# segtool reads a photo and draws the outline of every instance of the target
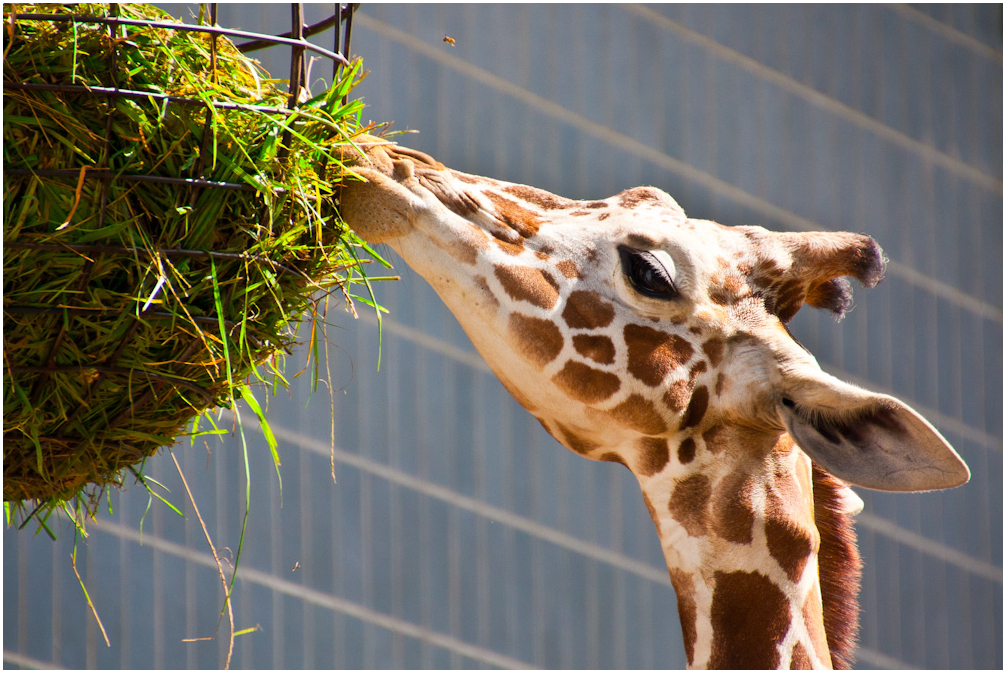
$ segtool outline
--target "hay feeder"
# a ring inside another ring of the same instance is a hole
[[[5,5],[3,301],[4,403],[3,450],[4,500],[28,512],[49,511],[71,500],[92,509],[103,489],[141,471],[144,459],[192,431],[203,412],[248,396],[245,380],[265,369],[283,383],[277,360],[295,344],[292,327],[306,311],[317,316],[318,290],[340,290],[349,298],[348,284],[361,280],[359,253],[366,247],[339,220],[333,189],[345,175],[337,150],[360,132],[360,103],[346,98],[361,70],[346,59],[354,6],[341,7],[324,21],[305,27],[301,5],[292,5],[293,30],[277,37],[219,28],[214,4],[201,9],[198,25],[181,23],[146,5]],[[244,53],[273,44],[291,49],[289,90],[282,90]],[[305,92],[306,54],[319,54],[332,64],[332,88],[313,99]],[[319,48],[305,38],[335,25],[333,49]]]

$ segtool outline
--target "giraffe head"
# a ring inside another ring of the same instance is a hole
[[[883,277],[883,253],[870,237],[847,233],[774,233],[758,227],[731,227],[689,218],[670,196],[650,186],[631,189],[601,201],[574,201],[534,188],[451,171],[426,155],[374,139],[346,157],[365,181],[348,183],[341,196],[341,215],[365,241],[388,244],[434,287],[508,391],[564,446],[589,458],[624,463],[637,478],[660,536],[678,598],[688,664],[738,668],[843,664],[849,639],[834,635],[855,622],[855,577],[844,585],[832,576],[859,573],[851,525],[827,523],[863,506],[844,482],[882,490],[914,491],[956,487],[970,478],[964,462],[929,423],[898,399],[849,385],[825,373],[785,326],[804,303],[840,315],[851,306],[850,276],[871,287]]]
[[[884,255],[871,237],[847,233],[776,233],[757,227],[731,227],[689,218],[669,195],[653,187],[639,187],[599,201],[572,201],[538,189],[452,171],[422,153],[373,139],[356,158],[355,169],[367,182],[350,183],[342,195],[342,215],[366,241],[391,245],[438,292],[504,385],[563,445],[590,458],[623,461],[637,476],[658,473],[670,459],[666,438],[690,436],[693,442],[677,449],[684,464],[705,444],[727,446],[730,438],[717,443],[715,433],[733,427],[738,441],[788,433],[812,459],[836,477],[869,488],[916,491],[953,487],[968,480],[967,466],[929,423],[900,401],[844,383],[825,373],[785,326],[804,303],[842,315],[851,305],[850,276],[871,288],[883,277]],[[701,430],[714,432],[701,441]]]

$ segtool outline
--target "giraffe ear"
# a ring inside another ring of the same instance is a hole
[[[823,468],[838,478],[857,486],[886,491],[924,491],[950,488],[965,484],[970,478],[969,468],[935,428],[911,408],[895,398],[883,395],[851,396],[849,408],[842,408],[842,400],[829,399],[827,405],[803,405],[788,398],[782,398],[779,408],[780,417],[798,446]]]

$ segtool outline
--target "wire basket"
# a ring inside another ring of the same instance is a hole
[[[360,255],[365,247],[339,219],[334,192],[346,175],[337,150],[361,132],[360,104],[347,96],[361,76],[359,63],[346,60],[355,5],[340,7],[327,19],[305,27],[301,5],[292,5],[292,30],[282,35],[263,35],[218,27],[216,5],[202,6],[197,24],[182,24],[150,5],[4,5],[4,328],[4,501],[37,500],[36,511],[48,511],[70,500],[93,509],[106,484],[120,484],[129,472],[142,479],[142,461],[180,436],[195,434],[204,411],[244,398],[262,416],[245,380],[270,374],[284,384],[279,363],[295,342],[293,327],[305,312],[318,319],[321,298],[336,290],[350,297],[350,284],[363,280]],[[285,91],[245,54],[272,44],[290,48],[292,71]],[[319,55],[332,63],[332,86],[313,98],[306,87],[306,53]],[[333,49],[320,48],[305,38],[335,26]],[[320,320],[314,319],[310,338],[316,343]]]

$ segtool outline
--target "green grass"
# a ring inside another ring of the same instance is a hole
[[[360,101],[345,101],[363,75],[359,61],[345,67],[331,88],[287,112],[288,96],[261,68],[222,37],[162,28],[9,20],[13,5],[5,5],[4,82],[119,88],[152,94],[127,98],[89,91],[4,90],[4,335],[4,498],[8,524],[35,521],[46,531],[52,513],[64,510],[75,522],[96,511],[106,487],[135,479],[161,499],[142,472],[145,459],[181,437],[198,435],[211,410],[245,400],[269,438],[268,422],[248,382],[284,386],[283,361],[295,344],[295,328],[300,320],[311,320],[313,374],[319,376],[320,304],[330,296],[374,305],[363,264],[377,256],[338,218],[338,183],[353,177],[338,160],[339,149],[363,131]],[[119,16],[163,21],[171,18],[148,5],[119,5]],[[66,13],[60,5],[16,5],[17,13]],[[106,15],[107,5],[75,5],[74,14]],[[278,446],[267,442],[278,470]]]

